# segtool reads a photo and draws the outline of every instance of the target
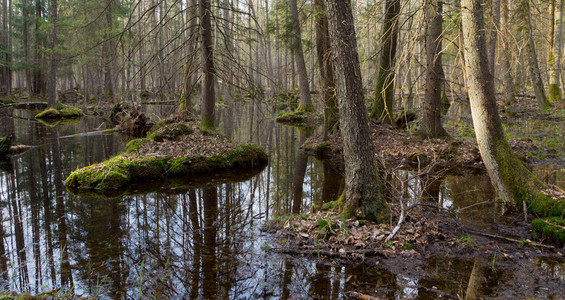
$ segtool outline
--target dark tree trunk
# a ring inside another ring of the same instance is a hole
[[[427,137],[437,137],[446,136],[447,134],[441,123],[441,99],[443,71],[442,64],[442,26],[443,22],[442,13],[442,1],[430,0],[426,2],[425,12],[427,22],[426,45],[426,53],[427,61],[425,99],[423,106],[423,115],[421,127],[419,131],[420,134]]]
[[[324,1],[325,0],[314,0],[316,31],[316,42],[317,58],[320,71],[320,84],[321,98],[324,104],[325,124],[324,134],[327,136],[327,132],[333,127],[339,117],[335,93],[335,85],[334,68],[331,56],[330,42],[328,28],[328,23]]]
[[[46,90],[46,84],[43,72],[44,70],[44,60],[43,55],[40,51],[44,44],[44,39],[40,33],[40,29],[42,16],[42,5],[41,0],[36,0],[35,5],[35,33],[34,56],[34,63],[35,65],[33,69],[32,76],[33,83],[32,84],[32,94],[39,94],[43,95]]]
[[[337,82],[337,93],[340,116],[340,127],[343,140],[345,167],[345,199],[344,214],[351,216],[357,216],[384,222],[389,221],[390,210],[385,202],[379,180],[377,176],[375,159],[374,146],[372,145],[364,99],[361,74],[351,5],[349,1],[335,0],[328,0],[327,7],[331,47],[335,65]]]
[[[203,74],[202,97],[201,118],[201,127],[207,129],[214,129],[215,115],[215,75],[213,51],[212,31],[211,22],[211,13],[210,0],[200,0],[199,3],[200,28]]]
[[[48,102],[50,107],[56,107],[57,97],[57,62],[55,50],[55,47],[57,43],[57,15],[58,13],[57,0],[50,0],[50,17],[52,24],[51,32],[50,51],[49,76],[49,80],[48,89],[49,89],[48,96]]]
[[[112,15],[114,4],[112,3],[116,0],[107,0],[105,10],[105,14],[106,30],[107,32],[105,36],[106,40],[103,45],[104,69],[104,93],[106,97],[113,99],[114,95],[114,91],[112,75],[113,75],[114,53],[114,46],[112,37],[113,25],[113,19]]]
[[[509,0],[501,0],[501,28],[505,34],[501,35],[501,42],[502,46],[501,57],[501,69],[503,88],[505,96],[505,104],[509,105],[514,103],[516,99],[515,94],[514,82],[512,76],[510,64],[511,58],[510,46],[511,44],[509,40],[510,38],[510,29],[509,31],[511,25],[509,19],[508,5]]]
[[[379,70],[375,93],[375,99],[373,103],[373,108],[370,117],[377,119],[381,122],[388,124],[395,125],[395,120],[393,111],[394,105],[394,83],[395,73],[394,75],[398,35],[398,25],[400,9],[400,0],[386,0],[385,5],[385,17],[382,32],[382,39],[383,43],[381,55],[381,62],[379,66]]]
[[[195,77],[196,70],[197,44],[197,15],[196,11],[197,5],[197,0],[190,0],[188,9],[189,13],[189,29],[187,61],[184,68],[183,81],[183,88],[181,93],[180,106],[180,110],[188,110],[192,109],[192,98],[196,82]]]
[[[292,27],[291,48],[296,65],[296,70],[298,74],[300,97],[300,104],[299,111],[313,111],[313,107],[311,102],[310,91],[304,56],[301,37],[300,21],[299,19],[297,5],[297,0],[289,0],[290,10],[290,18],[292,23]]]

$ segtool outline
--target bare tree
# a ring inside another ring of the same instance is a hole
[[[214,129],[215,115],[215,74],[213,48],[210,0],[199,0],[200,31],[201,41],[202,63],[203,78],[202,91],[201,124],[202,128],[209,129]]]
[[[563,19],[563,0],[551,0],[550,10],[552,25],[551,23],[550,44],[550,52],[549,56],[550,74],[549,97],[550,102],[563,100],[561,96],[560,80],[562,43],[563,25],[562,19]]]
[[[514,153],[506,139],[498,112],[494,90],[494,82],[492,74],[488,71],[488,62],[485,39],[481,33],[484,29],[483,11],[480,0],[462,0],[462,21],[464,40],[464,48],[465,70],[474,128],[481,156],[493,185],[499,197],[508,204],[519,204],[523,198],[537,195],[541,183],[522,163]]]
[[[311,102],[310,91],[304,56],[301,37],[300,23],[297,6],[297,0],[289,0],[290,10],[290,17],[292,28],[291,49],[294,55],[294,59],[296,64],[296,69],[298,74],[300,95],[300,105],[298,109],[300,111],[313,111],[313,107]]]
[[[55,49],[57,42],[57,23],[58,5],[57,0],[50,0],[50,12],[51,30],[50,53],[49,72],[48,95],[48,102],[50,107],[56,107],[57,97],[57,61]]]
[[[371,142],[370,134],[364,99],[360,66],[352,11],[350,2],[339,0],[327,0],[327,9],[332,52],[335,65],[338,103],[340,114],[340,126],[343,143],[345,166],[345,199],[344,213],[347,215],[374,219],[379,222],[389,221],[390,210],[385,202],[377,173],[374,154],[374,147]]]

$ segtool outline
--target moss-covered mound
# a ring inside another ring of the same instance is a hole
[[[267,161],[267,155],[261,147],[253,145],[246,145],[234,142],[215,132],[203,131],[197,128],[195,123],[185,123],[183,124],[164,124],[151,132],[148,138],[136,139],[128,143],[126,152],[104,162],[90,166],[74,171],[66,180],[67,187],[72,191],[86,190],[105,191],[120,189],[132,183],[160,179],[164,177],[206,173],[229,169],[247,169],[262,165]]]
[[[533,232],[534,237],[547,241],[558,246],[565,246],[565,219],[560,217],[549,217],[551,218],[537,219],[533,220],[531,224],[532,234]]]
[[[65,119],[78,118],[82,116],[82,112],[77,108],[69,106],[58,106],[58,109],[54,108],[48,108],[39,113],[34,117],[37,119]]]
[[[294,112],[283,112],[279,113],[276,119],[276,123],[286,124],[296,126],[300,126],[307,127],[316,125],[322,122],[322,118],[318,115],[312,112],[308,111],[300,111],[298,110]]]

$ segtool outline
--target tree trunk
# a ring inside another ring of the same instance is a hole
[[[495,67],[496,51],[498,32],[500,20],[500,0],[491,0],[492,8],[492,19],[490,35],[490,41],[488,55],[489,66],[489,70],[495,78]]]
[[[211,15],[210,0],[200,0],[199,3],[200,28],[203,76],[202,93],[201,122],[201,127],[205,129],[214,129],[215,115],[215,75],[212,38]]]
[[[188,110],[192,109],[192,100],[193,92],[196,82],[194,74],[196,73],[196,67],[195,63],[197,55],[197,14],[196,10],[198,5],[196,0],[190,0],[188,9],[189,11],[189,29],[187,61],[184,68],[183,81],[183,87],[180,98],[180,110]]]
[[[386,0],[385,5],[385,17],[382,32],[382,37],[383,45],[381,55],[381,62],[379,66],[379,71],[376,86],[375,95],[375,99],[373,103],[373,108],[370,117],[375,118],[384,123],[393,125],[395,124],[393,111],[394,105],[395,59],[396,55],[398,35],[398,25],[400,10],[400,0]]]
[[[562,32],[563,4],[563,0],[552,0],[552,8],[551,13],[554,17],[552,19],[552,32],[550,38],[551,42],[550,47],[549,63],[550,69],[549,102],[562,101],[560,83],[561,56]]]
[[[340,127],[343,141],[345,168],[345,201],[344,212],[346,216],[356,216],[383,222],[389,221],[390,210],[385,202],[376,169],[374,147],[371,140],[363,92],[361,73],[357,49],[357,45],[351,5],[348,1],[336,0],[327,0],[327,9],[332,52],[334,60],[337,82],[337,95],[340,114]]]
[[[332,129],[338,118],[339,118],[337,104],[335,96],[335,86],[334,67],[331,59],[330,38],[329,40],[328,23],[324,1],[325,0],[315,0],[314,2],[316,29],[316,44],[317,58],[320,71],[320,84],[321,98],[324,104],[325,125],[324,136],[327,137],[327,132]]]
[[[36,12],[35,15],[35,33],[34,56],[34,66],[32,75],[33,79],[32,88],[32,93],[37,95],[38,94],[44,94],[46,89],[45,85],[45,79],[43,73],[44,67],[43,69],[44,62],[43,55],[41,52],[41,48],[44,44],[44,39],[40,33],[40,29],[42,17],[42,5],[41,0],[36,0],[35,7]]]
[[[48,102],[50,107],[56,107],[57,97],[57,62],[56,58],[55,47],[57,43],[57,15],[58,11],[57,4],[57,0],[50,0],[50,17],[52,25],[50,36],[51,34],[50,55],[49,71]]]
[[[499,197],[508,204],[520,204],[523,197],[534,194],[541,183],[528,170],[514,154],[505,137],[497,108],[493,78],[487,67],[488,61],[484,36],[480,34],[484,29],[483,11],[480,0],[462,0],[462,21],[464,40],[464,53],[466,80],[467,81],[474,127],[481,156],[493,185]]]
[[[539,68],[537,56],[535,48],[535,44],[533,36],[533,31],[534,29],[531,22],[531,18],[529,6],[529,0],[521,0],[521,10],[523,18],[526,22],[526,26],[527,42],[528,44],[526,48],[529,64],[528,68],[530,75],[536,98],[538,102],[539,107],[545,109],[551,107],[551,105],[547,99],[544,89],[543,82],[541,77],[541,73]]]
[[[297,0],[289,0],[290,8],[290,18],[292,25],[292,29],[291,48],[296,65],[296,70],[298,74],[300,95],[300,105],[297,111],[313,111],[313,107],[311,102],[310,91],[304,56],[301,37],[300,23],[297,6]]]
[[[113,80],[112,81],[114,58],[114,47],[112,39],[113,24],[113,20],[112,13],[114,4],[112,2],[116,0],[107,0],[104,13],[105,15],[106,28],[105,41],[103,46],[104,68],[104,95],[109,98],[113,99],[114,95]]]
[[[22,3],[23,27],[23,40],[24,54],[25,72],[26,88],[28,92],[30,98],[32,94],[32,88],[31,65],[30,53],[29,38],[29,5],[28,0],[23,0]]]
[[[423,118],[419,134],[428,137],[437,137],[446,136],[447,134],[441,123],[441,99],[443,71],[442,64],[442,26],[443,22],[442,13],[442,2],[435,0],[428,0],[425,9],[425,17],[427,21],[426,46],[427,67],[426,74],[425,100],[423,104]]]
[[[509,21],[508,2],[510,0],[502,0],[501,5],[501,28],[504,33],[501,37],[502,46],[501,57],[501,71],[503,78],[503,88],[506,99],[505,100],[505,105],[511,105],[516,101],[515,94],[514,82],[512,76],[510,64],[511,58],[510,45],[512,44],[509,42],[510,36],[510,29],[509,31],[511,25]]]

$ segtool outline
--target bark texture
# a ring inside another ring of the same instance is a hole
[[[425,13],[427,22],[426,43],[426,52],[427,62],[425,98],[423,106],[424,112],[421,127],[419,131],[420,134],[427,137],[437,137],[446,136],[447,134],[441,123],[441,99],[443,71],[442,64],[442,26],[443,22],[442,13],[442,2],[435,0],[426,1]]]
[[[311,101],[308,77],[306,69],[301,37],[300,23],[297,6],[297,0],[289,0],[290,10],[290,16],[292,24],[292,30],[291,49],[294,55],[299,83],[300,99],[300,104],[299,111],[313,111],[313,107]]]
[[[551,105],[548,100],[545,93],[543,83],[541,76],[541,73],[539,68],[537,55],[535,47],[535,42],[533,36],[533,27],[531,23],[531,18],[529,4],[529,0],[521,0],[521,10],[523,18],[526,22],[526,26],[527,44],[526,48],[528,60],[529,65],[528,68],[530,75],[536,98],[538,102],[539,107],[545,109],[551,107]]]
[[[331,129],[338,119],[338,111],[335,93],[335,83],[334,68],[331,56],[330,42],[328,28],[328,22],[326,12],[326,8],[323,0],[315,0],[314,2],[316,29],[316,45],[318,65],[320,66],[320,88],[322,100],[325,104],[324,110],[325,118],[325,135]]]
[[[511,24],[509,20],[509,13],[508,8],[509,0],[501,0],[501,30],[505,33],[501,35],[501,43],[502,47],[501,56],[501,65],[502,81],[505,98],[505,104],[509,105],[513,104],[516,100],[514,84],[514,81],[512,77],[511,69],[510,65],[511,57],[510,47],[511,43],[509,42],[510,36],[510,28]]]
[[[549,101],[552,102],[557,101],[561,101],[562,99],[560,84],[561,58],[562,46],[562,36],[563,0],[552,0],[551,13],[553,16],[553,22],[550,39],[551,40],[550,47],[549,61],[550,69]]]
[[[346,202],[344,208],[345,214],[370,219],[374,219],[379,222],[389,221],[390,210],[384,200],[381,186],[376,172],[377,168],[375,162],[374,147],[371,142],[362,86],[362,81],[351,5],[349,1],[337,0],[328,0],[327,8],[331,46],[336,72],[337,96],[340,114],[340,128],[343,139],[343,143],[345,167],[345,192]]]
[[[481,156],[493,185],[499,197],[508,204],[520,204],[523,197],[528,197],[536,192],[539,182],[514,154],[505,137],[497,109],[494,87],[493,77],[487,68],[488,62],[484,35],[480,34],[484,29],[483,13],[480,0],[462,0],[462,20],[464,44],[465,71],[474,127]]]
[[[203,77],[202,97],[201,118],[201,127],[207,129],[214,129],[215,113],[215,80],[214,75],[215,73],[214,64],[211,19],[210,0],[199,0],[199,7],[201,42]]]
[[[48,100],[49,106],[54,107],[56,106],[57,96],[57,62],[56,58],[55,47],[57,43],[57,23],[58,5],[57,0],[50,0],[50,18],[52,23],[51,34],[50,55],[49,72],[48,95]]]
[[[377,79],[374,102],[370,117],[377,119],[381,122],[393,125],[395,120],[393,112],[394,102],[394,92],[395,64],[398,35],[398,19],[400,11],[400,0],[386,0],[385,5],[385,11],[384,22],[382,32],[382,39],[383,43],[381,55],[381,62],[379,66],[379,71]]]

